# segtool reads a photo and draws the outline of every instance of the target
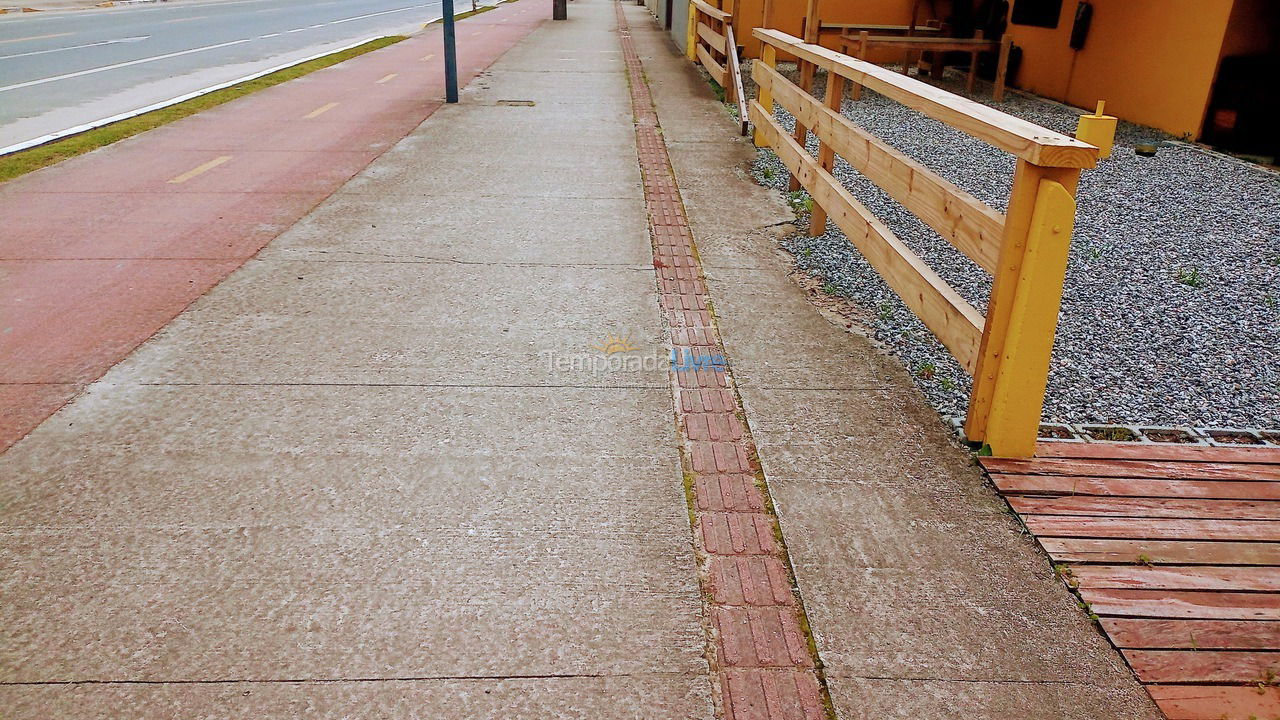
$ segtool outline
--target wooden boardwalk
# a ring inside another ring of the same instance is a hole
[[[1061,576],[1095,614],[1101,626],[1170,720],[1267,720],[1280,717],[1280,449],[1123,444],[1041,443],[1033,460],[980,458],[995,484],[1053,560]]]

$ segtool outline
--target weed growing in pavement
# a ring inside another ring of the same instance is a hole
[[[767,181],[771,181],[776,175],[776,171],[773,167],[765,166],[762,170],[762,177]]]
[[[794,212],[812,212],[813,201],[806,191],[799,190],[788,193],[788,204]]]
[[[885,301],[878,304],[878,316],[881,322],[888,323],[893,317],[893,307],[889,302]]]
[[[825,283],[822,288],[824,293],[831,296],[834,296],[838,294],[838,288],[834,284],[830,283]]]
[[[812,248],[805,248],[801,251],[801,255],[806,258],[811,258],[813,254]]]
[[[1059,563],[1054,565],[1055,574],[1066,584],[1073,589],[1078,587],[1078,580],[1074,575],[1072,568],[1068,565]]]
[[[955,381],[948,377],[941,377],[939,383],[941,388],[947,391],[952,391],[956,389],[957,385]]]
[[[1153,566],[1152,559],[1148,555],[1144,554],[1139,554],[1137,557],[1137,563],[1149,567]]]
[[[917,374],[920,378],[927,380],[933,379],[937,374],[937,369],[935,364],[931,362],[925,362],[918,367]]]
[[[1187,267],[1179,268],[1175,274],[1175,281],[1184,285],[1195,288],[1201,288],[1205,285],[1205,281],[1197,268],[1192,265]]]

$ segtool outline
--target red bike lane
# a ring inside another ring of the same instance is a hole
[[[425,120],[444,100],[442,28],[437,24],[417,36],[0,185],[0,452],[14,444],[153,334]],[[459,22],[458,61],[460,84],[466,84],[551,15],[547,0],[518,0]]]

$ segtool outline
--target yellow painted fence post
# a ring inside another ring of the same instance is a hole
[[[697,59],[697,48],[698,38],[697,34],[698,10],[691,0],[689,4],[686,54],[688,58],[696,63]]]
[[[772,115],[774,111],[774,104],[771,91],[760,87],[758,94],[758,101],[767,114]],[[776,50],[773,46],[766,43],[762,48],[760,62],[771,68],[776,68]],[[760,128],[756,127],[754,131],[753,139],[756,147],[768,147],[768,142]]]
[[[1075,216],[1074,194],[1079,176],[1079,169],[1042,168],[1019,160],[1006,223],[1006,235],[995,277],[965,431],[970,440],[985,442],[998,457],[1029,457],[1034,455]]]

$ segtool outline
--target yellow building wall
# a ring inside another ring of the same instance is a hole
[[[1023,49],[1023,60],[1014,84],[1026,90],[1084,108],[1092,108],[1099,99],[1107,101],[1107,113],[1177,135],[1199,136],[1234,0],[1092,0],[1094,12],[1090,31],[1083,50],[1073,51],[1068,44],[1078,0],[1065,0],[1057,28],[1051,29],[1009,24],[1016,45]]]

